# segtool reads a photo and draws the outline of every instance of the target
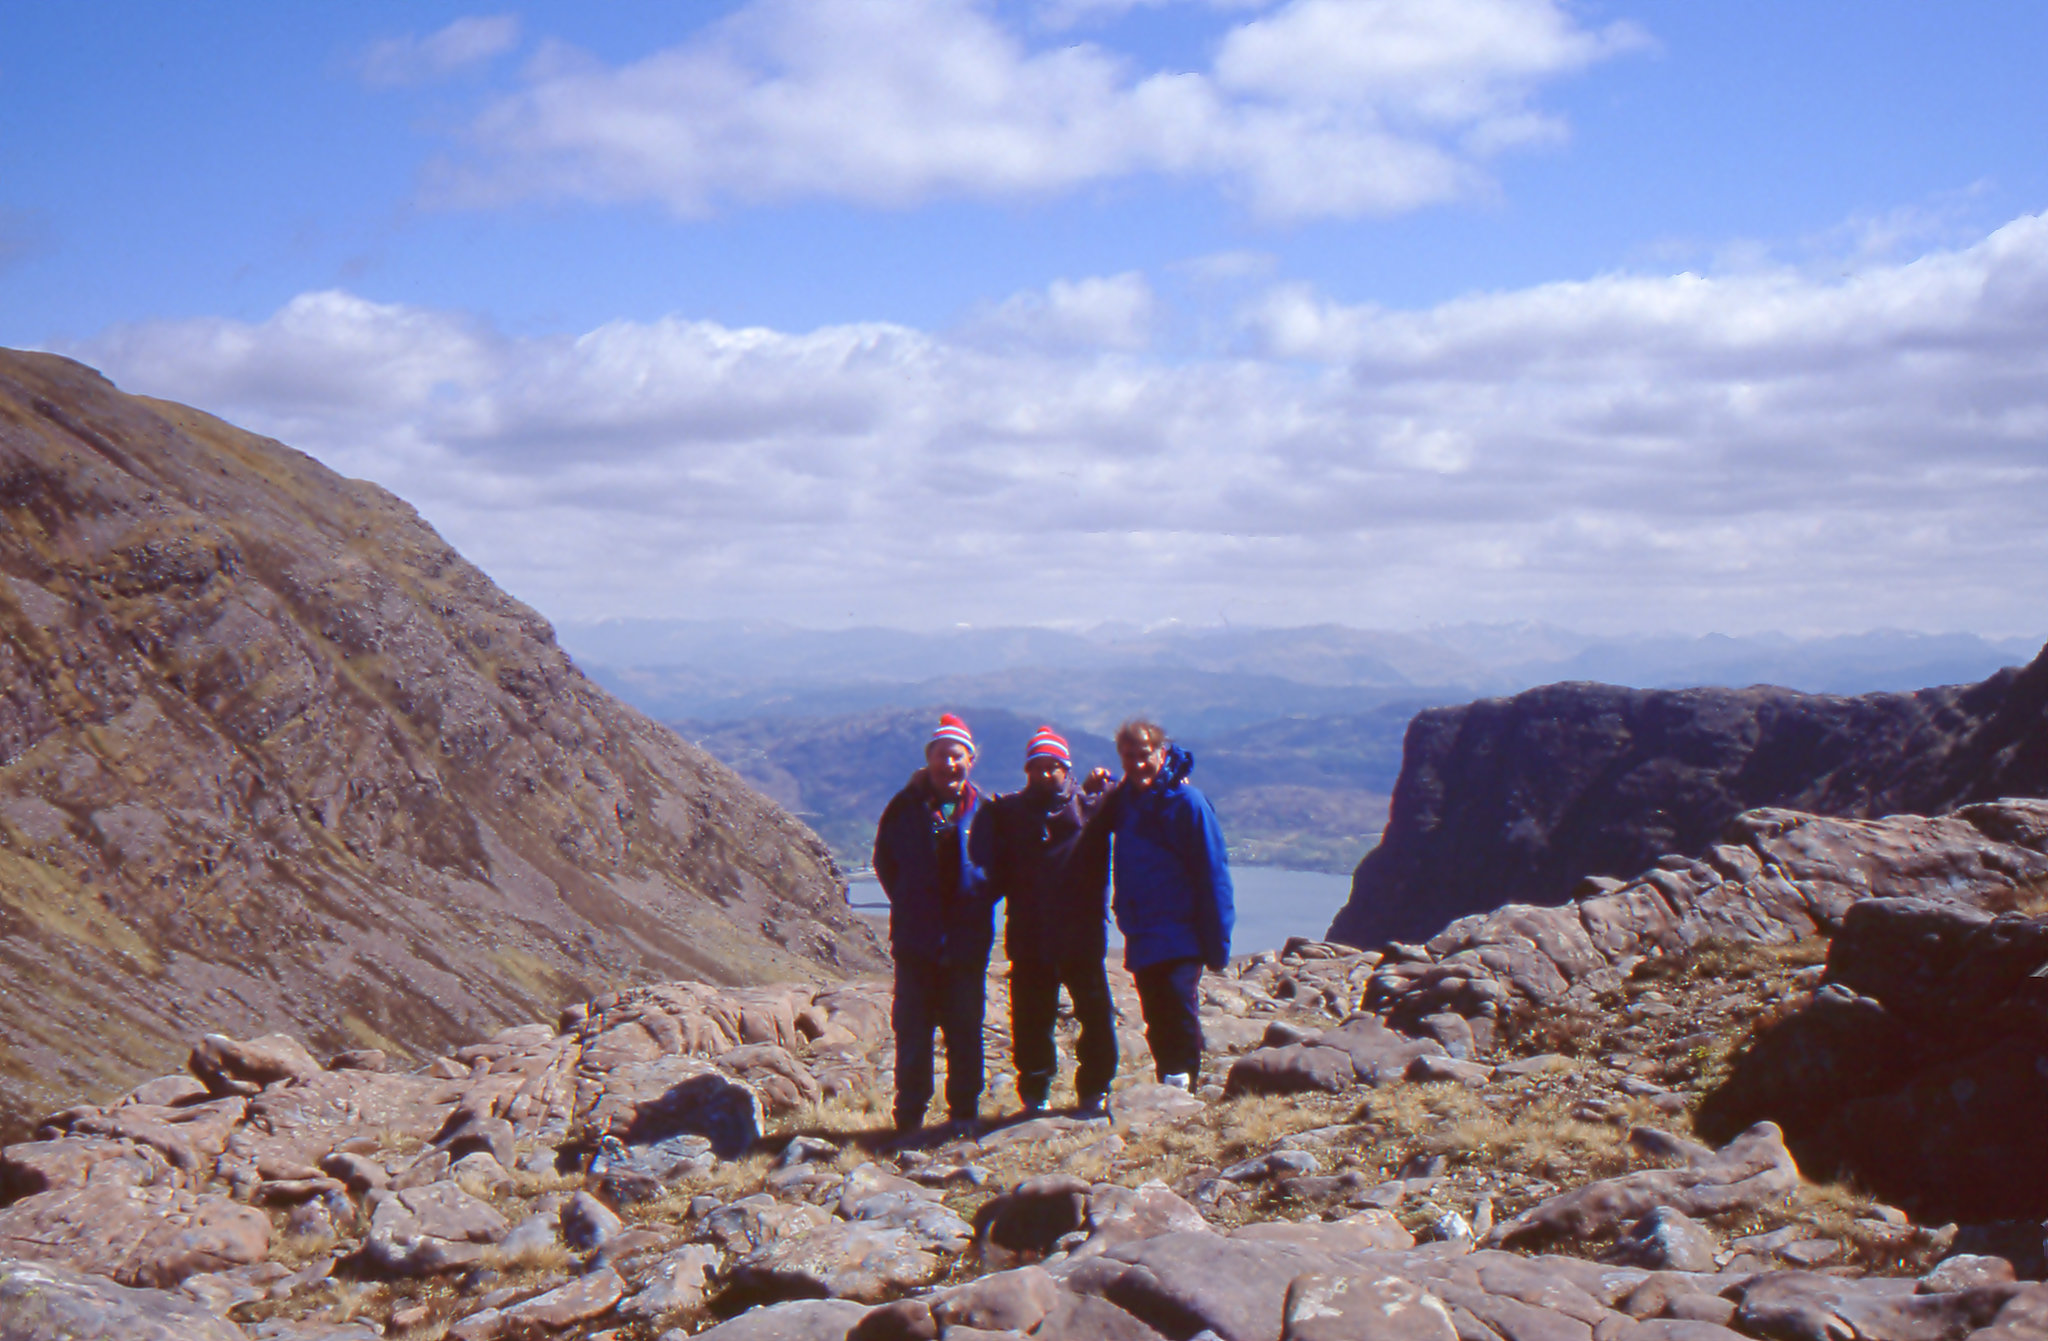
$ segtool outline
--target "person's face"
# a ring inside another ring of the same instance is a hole
[[[954,741],[934,741],[926,747],[926,761],[927,773],[933,787],[939,794],[950,799],[960,795],[966,784],[974,762],[973,754],[964,746]]]
[[[1162,770],[1165,758],[1165,746],[1161,744],[1148,746],[1136,741],[1118,741],[1118,753],[1126,779],[1142,788],[1151,786]]]
[[[1068,767],[1052,757],[1041,756],[1026,761],[1025,768],[1028,791],[1040,796],[1053,796],[1063,790],[1069,774]]]

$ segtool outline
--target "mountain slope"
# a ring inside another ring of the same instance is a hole
[[[0,352],[0,1028],[0,1124],[14,1124],[58,1095],[101,1094],[182,1059],[194,1029],[301,1031],[319,1046],[423,1050],[553,1011],[604,986],[678,975],[736,982],[878,966],[879,948],[845,912],[837,874],[816,838],[706,756],[597,689],[568,662],[545,623],[457,555],[399,499],[190,408],[124,395],[91,370],[54,356]]]

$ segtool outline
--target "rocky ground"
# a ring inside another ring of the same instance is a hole
[[[1769,1117],[1732,1131],[1714,1126],[1735,1078],[1778,1057],[1843,1000],[1859,1020],[1907,1005],[1878,968],[1901,942],[1858,926],[1959,927],[1952,948],[1917,960],[1923,994],[1929,962],[1991,981],[1976,953],[2035,944],[2037,875],[2025,858],[2048,805],[2014,803],[1967,818],[1853,827],[1775,813],[1753,819],[1712,863],[1670,864],[1562,909],[1503,909],[1421,944],[1362,951],[1303,939],[1203,980],[1213,1065],[1196,1095],[1151,1084],[1141,1036],[1130,1028],[1111,1121],[1054,1115],[1020,1121],[1006,1067],[1003,979],[991,979],[992,1082],[982,1129],[900,1141],[883,1129],[892,1052],[884,981],[746,989],[679,983],[615,993],[397,1073],[369,1051],[318,1060],[289,1037],[202,1040],[184,1073],[151,1081],[112,1105],[70,1108],[0,1156],[0,1336],[345,1341],[349,1338],[950,1338],[1428,1338],[1432,1341],[1925,1341],[2048,1336],[2038,1188],[2031,1219],[1955,1224],[1803,1172]],[[1126,1025],[1138,1020],[1129,979],[1113,975]],[[2004,1114],[2029,1140],[2037,1107]],[[1982,1006],[2006,1019],[2025,988]]]

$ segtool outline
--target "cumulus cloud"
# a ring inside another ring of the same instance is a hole
[[[1141,276],[1076,280],[997,305],[1009,337],[862,323],[791,333],[681,319],[613,323],[573,338],[504,337],[461,317],[331,293],[302,296],[263,323],[179,322],[115,329],[73,350],[131,388],[197,402],[394,488],[509,587],[565,619],[637,612],[919,623],[1182,617],[1363,623],[1540,617],[1583,626],[1851,629],[1893,626],[2039,633],[2048,469],[2048,216],[2033,216],[1964,247],[1827,279],[1797,273],[1616,275],[1463,298],[1419,311],[1349,306],[1276,286],[1245,310],[1241,352],[1188,358],[1118,336],[1152,299]]]
[[[490,105],[470,130],[474,156],[449,166],[437,189],[449,200],[478,204],[529,196],[658,202],[687,217],[729,206],[821,197],[898,208],[941,197],[1036,198],[1143,174],[1214,182],[1259,214],[1275,218],[1364,215],[1402,211],[1485,188],[1484,160],[1505,148],[1559,138],[1563,123],[1534,104],[1537,90],[1644,40],[1627,24],[1588,29],[1558,0],[1296,0],[1235,19],[1206,71],[1147,70],[1103,45],[1081,42],[1034,47],[987,6],[968,0],[902,0],[886,5],[827,0],[754,0],[688,42],[618,67],[552,43],[532,63],[523,89]]]
[[[976,313],[960,334],[983,343],[1008,344],[1023,343],[1069,348],[1092,346],[1108,349],[1139,350],[1149,344],[1160,312],[1152,288],[1142,274],[1130,272],[1114,276],[1055,281],[1044,290],[1018,294]]]
[[[359,65],[364,80],[374,85],[396,86],[426,83],[484,63],[507,52],[517,45],[521,24],[515,15],[465,16],[424,37],[410,35],[378,41],[365,51]]]

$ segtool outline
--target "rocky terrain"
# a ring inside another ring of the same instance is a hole
[[[182,1061],[196,1035],[291,1032],[325,1053],[378,1048],[405,1065],[616,986],[684,977],[736,983],[874,970],[885,961],[870,933],[845,912],[840,876],[815,838],[711,759],[598,690],[568,662],[543,619],[496,588],[395,497],[186,407],[124,395],[89,369],[50,355],[0,353],[0,1131],[79,1098],[109,1099]]]
[[[1384,836],[1356,867],[1351,896],[1328,930],[1332,939],[1355,945],[1426,936],[1452,918],[1509,902],[1558,903],[1586,876],[1625,876],[1668,852],[1700,852],[1741,811],[1766,805],[1847,817],[1940,813],[1971,801],[2048,793],[2048,655],[1972,685],[1849,698],[1767,687],[1654,691],[1584,683],[1555,684],[1506,698],[1422,711],[1410,723]]]
[[[1991,1157],[1930,1163],[1879,1197],[1854,1180],[1856,1149],[1822,1144],[1832,1163],[1801,1163],[1799,1131],[1830,1109],[1835,1077],[1801,1071],[1836,1013],[1882,1010],[1922,1031],[1970,1028],[1969,1049],[1912,1047],[1861,1075],[1874,1102],[1948,1082],[1946,1106],[1901,1116],[1899,1149],[2024,1148],[2041,1112],[2034,960],[2047,935],[2037,905],[2048,869],[2048,803],[2011,800],[1931,819],[1845,820],[1779,810],[1746,813],[1700,860],[1675,856],[1560,907],[1511,906],[1457,921],[1426,942],[1362,950],[1301,939],[1203,980],[1214,1067],[1198,1095],[1149,1084],[1141,1037],[1129,1030],[1111,1122],[1050,1115],[899,1142],[881,1131],[892,1051],[883,981],[729,988],[680,981],[604,994],[548,1023],[519,1024],[405,1072],[362,1050],[322,1060],[290,1037],[201,1039],[185,1067],[111,1102],[60,1110],[0,1155],[0,1336],[53,1339],[82,1317],[109,1335],[179,1341],[576,1337],[592,1341],[1043,1337],[1258,1341],[1409,1337],[1440,1341],[2019,1341],[2048,1335],[2041,1241],[2048,1185]],[[1010,1112],[1000,974],[991,978],[992,1119]],[[1936,1067],[2000,1049],[2008,1089],[1958,1087]],[[1127,1026],[1137,1019],[1129,979],[1113,979]],[[1961,1204],[2005,1220],[1943,1218]]]

